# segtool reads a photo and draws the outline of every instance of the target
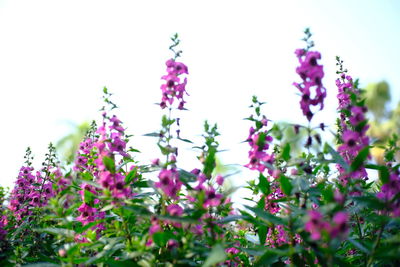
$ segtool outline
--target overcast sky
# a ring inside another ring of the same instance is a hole
[[[328,93],[326,109],[318,114],[312,121],[333,124],[336,115],[335,56],[340,55],[353,76],[361,79],[361,85],[386,79],[390,84],[395,102],[400,101],[400,1],[393,1],[216,1],[117,1],[84,1],[0,0],[0,88],[1,96],[0,113],[1,123],[0,184],[10,186],[17,175],[27,146],[31,146],[36,158],[35,165],[39,167],[49,142],[56,142],[71,131],[71,125],[99,118],[102,87],[107,86],[114,95],[114,100],[120,107],[118,114],[130,133],[135,135],[131,145],[145,152],[141,157],[145,162],[160,154],[154,141],[139,135],[158,130],[162,111],[155,103],[160,101],[160,78],[165,72],[165,61],[173,55],[168,49],[172,33],[179,32],[183,54],[180,60],[189,66],[187,106],[189,110],[177,115],[181,117],[183,138],[195,139],[201,134],[204,119],[218,123],[221,134],[221,147],[230,150],[221,155],[224,163],[246,164],[247,144],[240,144],[248,135],[249,122],[241,120],[248,115],[251,96],[255,94],[266,103],[265,114],[274,121],[305,122],[299,107],[299,97],[291,82],[297,81],[295,49],[302,46],[303,29],[309,26],[314,34],[315,48],[321,52],[326,75],[323,81]],[[187,157],[181,157],[181,163],[193,164]]]

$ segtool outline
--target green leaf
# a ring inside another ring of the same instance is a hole
[[[370,252],[363,244],[356,240],[351,238],[349,238],[348,241],[352,244],[358,249],[364,253],[369,254]]]
[[[258,187],[264,195],[269,195],[270,193],[270,184],[264,175],[260,172],[259,178],[259,182]]]
[[[170,232],[158,232],[153,234],[153,240],[157,245],[161,247],[165,246],[167,242],[171,239],[174,239],[175,235]]]
[[[214,147],[210,147],[207,154],[206,159],[205,157],[203,172],[206,176],[207,177],[211,177],[211,175],[213,171],[216,166],[216,160],[215,156],[217,151]]]
[[[243,220],[241,219],[246,219],[247,217],[248,216],[238,215],[229,215],[217,221],[219,223],[223,224],[228,223],[234,221]]]
[[[137,168],[135,168],[127,174],[125,178],[125,184],[127,185],[131,183],[136,176],[137,174]]]
[[[93,202],[93,201],[96,197],[93,193],[85,189],[84,192],[84,202],[89,205],[91,206]]]
[[[285,195],[290,196],[291,192],[292,192],[293,186],[289,178],[281,174],[279,179],[281,187],[282,190]]]
[[[178,222],[185,223],[191,223],[193,224],[198,223],[198,220],[193,219],[189,217],[182,217],[166,215],[157,215],[157,218],[161,220],[166,220]]]
[[[104,207],[100,210],[102,212],[110,210],[114,208],[115,206],[112,204],[110,204]]]
[[[75,236],[75,232],[72,230],[67,229],[63,228],[45,228],[41,229],[36,229],[36,231],[41,232],[45,232],[57,235],[59,235],[67,237],[73,237]]]
[[[193,142],[187,139],[181,138],[177,138],[178,140],[188,143],[193,143]]]
[[[357,156],[356,156],[351,164],[351,169],[350,167],[351,172],[358,170],[361,165],[363,165],[363,164],[367,158],[369,154],[369,146],[367,146],[360,150],[360,151]]]
[[[158,132],[151,132],[153,133],[148,133],[143,135],[143,136],[154,137],[160,137],[160,133]]]
[[[103,162],[107,170],[114,174],[115,172],[115,164],[114,160],[109,157],[105,156],[103,158]]]
[[[195,182],[197,180],[197,176],[192,173],[182,169],[181,169],[177,172],[179,172],[179,179],[185,183]]]
[[[149,210],[144,207],[136,205],[131,205],[127,206],[122,206],[122,208],[133,213],[134,215],[151,216],[152,214]]]
[[[351,197],[357,204],[363,207],[364,207],[372,209],[381,210],[385,208],[386,206],[387,205],[379,200],[379,199],[372,195],[366,195],[362,196],[357,196]]]
[[[268,230],[268,227],[264,225],[259,225],[257,228],[258,232],[258,236],[259,238],[260,244],[265,244],[266,239]]]
[[[379,176],[379,178],[383,184],[385,184],[389,182],[389,178],[390,174],[388,168],[385,166],[370,164],[365,165],[366,168],[378,170]]]
[[[283,225],[287,225],[286,220],[285,220],[270,213],[269,212],[259,208],[255,207],[250,207],[245,205],[245,207],[255,213],[256,216],[260,219],[268,223],[268,224]]]
[[[339,164],[340,165],[348,172],[350,169],[349,165],[346,163],[339,153],[335,150],[327,143],[325,143],[324,150],[325,151],[331,155],[334,162]]]
[[[291,148],[290,143],[286,143],[283,149],[282,154],[282,158],[287,162],[289,159],[290,161],[290,154]]]
[[[225,261],[226,257],[226,254],[224,249],[222,245],[221,244],[218,244],[214,245],[208,257],[205,262],[202,266],[205,267],[209,267],[221,262]]]
[[[273,250],[268,250],[255,262],[254,266],[272,266],[270,265],[278,261],[279,257]]]

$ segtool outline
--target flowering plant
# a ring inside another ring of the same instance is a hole
[[[79,146],[73,164],[61,164],[51,143],[43,166],[35,172],[32,162],[32,154],[29,148],[11,193],[0,190],[0,262],[2,266],[19,266],[38,262],[47,266],[330,266],[395,266],[400,264],[399,252],[400,206],[400,165],[396,160],[399,144],[398,137],[394,134],[385,148],[385,164],[374,164],[369,152],[373,145],[368,135],[367,110],[362,90],[358,88],[358,81],[353,79],[343,67],[343,61],[337,57],[338,77],[336,83],[339,115],[334,144],[325,140],[327,127],[324,122],[314,122],[315,106],[323,109],[328,87],[323,81],[324,74],[320,52],[313,50],[310,30],[305,30],[306,47],[294,51],[300,63],[296,70],[301,80],[293,84],[300,93],[300,108],[309,125],[292,124],[296,138],[306,137],[305,145],[296,152],[294,144],[281,137],[286,133],[262,112],[263,103],[254,95],[250,107],[255,111],[246,119],[252,124],[246,141],[249,145],[248,160],[242,164],[255,176],[247,184],[247,205],[235,207],[231,199],[234,190],[229,187],[230,173],[219,173],[217,166],[220,135],[216,124],[204,123],[203,143],[197,144],[181,137],[179,113],[186,112],[187,85],[189,81],[188,66],[176,60],[181,56],[178,35],[173,35],[171,48],[175,56],[166,61],[166,74],[162,76],[160,108],[162,113],[161,130],[145,135],[156,138],[160,153],[150,162],[138,162],[134,157],[138,150],[128,146],[131,136],[127,134],[123,123],[115,113],[117,106],[111,100],[112,94],[104,87],[104,105],[99,126],[94,122]],[[190,143],[198,154],[198,167],[187,170],[180,164],[179,141]],[[242,177],[242,172],[231,177]]]

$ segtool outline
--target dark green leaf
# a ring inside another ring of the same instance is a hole
[[[360,151],[357,156],[356,156],[351,164],[351,172],[358,170],[361,165],[363,165],[363,164],[367,158],[369,154],[369,146],[367,146],[360,150]]]
[[[270,184],[264,175],[260,172],[259,178],[259,182],[258,187],[264,195],[269,195],[270,193]]]
[[[291,179],[281,174],[279,179],[282,190],[285,195],[290,196],[291,192],[293,188],[293,185],[291,183]]]
[[[259,238],[260,244],[265,244],[266,239],[268,230],[268,227],[264,225],[259,225],[257,228],[258,232],[258,236]]]

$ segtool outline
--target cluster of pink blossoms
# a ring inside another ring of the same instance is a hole
[[[165,194],[167,196],[173,199],[178,199],[178,193],[181,189],[182,183],[179,179],[179,172],[175,169],[177,168],[165,169],[163,168],[158,175],[159,181],[155,183],[155,187],[161,189]]]
[[[321,54],[316,51],[307,51],[304,49],[298,49],[294,52],[298,58],[300,65],[296,69],[297,74],[301,77],[302,83],[293,82],[293,85],[297,87],[302,95],[300,103],[301,108],[303,113],[307,118],[310,122],[314,114],[311,110],[311,106],[315,106],[320,105],[320,110],[322,110],[324,106],[323,102],[326,95],[326,90],[322,84],[322,78],[324,77],[323,66],[318,64],[318,60],[321,59]]]
[[[15,186],[11,193],[10,200],[9,208],[13,213],[17,221],[21,221],[27,216],[32,215],[32,209],[36,207],[41,207],[46,206],[48,201],[54,194],[52,186],[54,186],[52,182],[48,180],[44,180],[39,171],[37,171],[35,176],[31,173],[34,171],[33,167],[28,166],[24,167],[21,167]]]
[[[99,198],[95,198],[91,201],[88,201],[85,197],[85,190],[96,196],[98,195],[98,190],[91,185],[85,183],[81,185],[82,190],[79,191],[80,197],[81,195],[82,204],[79,206],[78,211],[80,214],[76,219],[84,225],[100,220],[105,218],[105,212],[100,212],[98,207],[96,208],[95,206],[99,206],[100,202]],[[99,223],[90,228],[96,232],[98,238],[102,231],[106,229],[103,223]],[[82,234],[80,234],[74,237],[76,242],[84,243],[88,242],[87,238]],[[92,202],[90,206],[87,202]]]
[[[400,199],[395,197],[399,194],[400,190],[400,174],[398,170],[393,172],[392,172],[389,177],[389,182],[386,183],[382,185],[380,192],[377,193],[377,197],[386,202],[391,213],[394,217],[400,217]]]
[[[93,164],[89,164],[90,160],[93,160],[91,156],[94,145],[97,140],[94,138],[88,137],[80,143],[76,158],[75,163],[73,167],[73,170],[77,172],[81,172],[88,171],[93,173],[94,171],[94,166]]]
[[[369,145],[369,137],[366,135],[369,125],[364,123],[366,120],[365,114],[368,109],[364,106],[358,106],[353,103],[350,98],[350,94],[355,94],[357,97],[359,93],[354,86],[351,76],[341,74],[341,79],[337,79],[336,84],[339,91],[338,97],[339,101],[339,110],[347,110],[350,112],[341,112],[340,117],[340,125],[342,132],[341,138],[343,142],[338,148],[339,153],[348,164],[351,164],[353,160],[363,148]],[[364,166],[361,166],[353,172],[349,173],[340,166],[338,166],[340,174],[340,180],[345,186],[350,178],[359,179],[366,179],[367,173]]]
[[[105,121],[102,126],[98,128],[97,132],[100,136],[98,141],[94,145],[97,149],[97,159],[93,160],[97,168],[97,181],[104,189],[108,189],[114,198],[129,198],[132,194],[130,187],[125,185],[125,177],[121,173],[108,171],[103,159],[107,157],[114,161],[115,156],[118,155],[125,157],[129,157],[126,151],[126,143],[124,139],[124,129],[121,125],[121,122],[115,115],[109,119],[110,123],[108,128],[110,132],[108,133]],[[102,115],[106,118],[106,114]]]
[[[305,225],[305,230],[309,232],[313,240],[320,240],[325,232],[328,236],[328,237],[332,239],[338,237],[344,237],[347,233],[349,228],[348,221],[348,214],[345,212],[338,212],[334,215],[332,219],[332,223],[324,220],[323,216],[318,210],[312,210],[308,212],[309,219]]]
[[[251,147],[249,152],[249,156],[250,162],[244,166],[252,170],[257,170],[262,173],[267,168],[270,175],[272,176],[273,170],[270,166],[274,163],[274,153],[269,154],[266,152],[269,148],[270,144],[274,139],[269,135],[267,130],[265,128],[267,127],[268,121],[265,117],[261,120],[262,124],[262,128],[256,130],[251,126],[249,134],[247,141]]]
[[[207,209],[207,208],[219,206],[221,203],[223,196],[222,194],[218,193],[217,192],[215,188],[209,183],[208,182],[209,180],[205,174],[203,173],[198,169],[194,169],[190,172],[197,176],[197,180],[198,184],[193,188],[198,195],[200,192],[204,192],[205,198],[203,204],[203,208]],[[218,175],[216,178],[216,181],[219,186],[222,186],[224,180],[222,176]],[[192,196],[188,196],[189,201],[194,202],[196,201],[196,198]]]
[[[178,109],[184,109],[184,104],[186,103],[183,98],[185,93],[187,95],[186,89],[187,79],[186,77],[182,80],[179,76],[183,74],[188,74],[188,69],[186,65],[180,62],[176,62],[174,59],[170,59],[166,62],[167,70],[167,75],[162,76],[162,79],[165,80],[165,83],[161,85],[162,97],[160,105],[163,109],[168,106],[172,105],[175,99],[179,102]]]

